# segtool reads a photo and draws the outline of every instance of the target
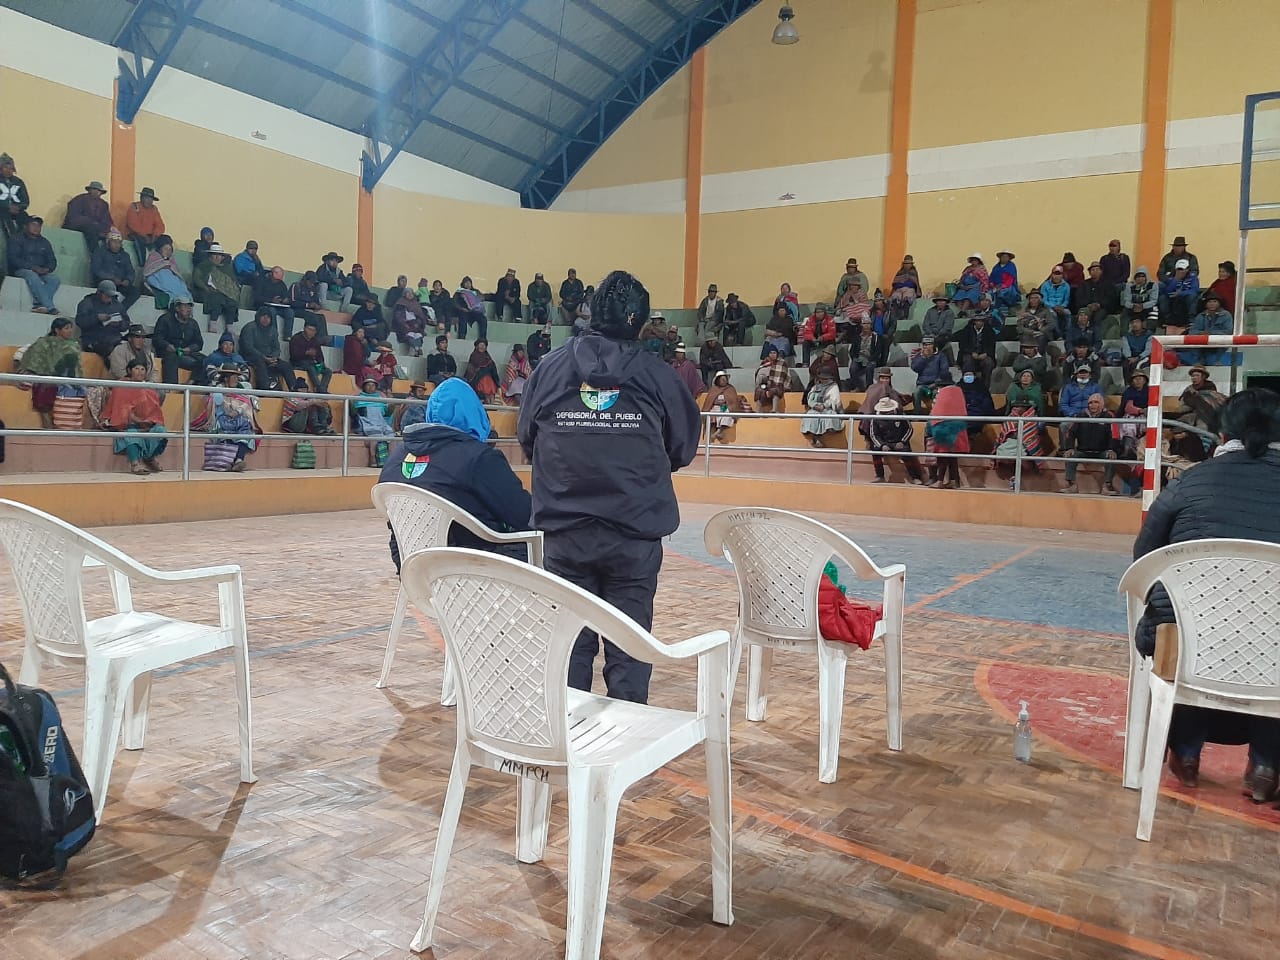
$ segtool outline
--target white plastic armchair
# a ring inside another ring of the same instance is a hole
[[[749,648],[747,720],[764,721],[767,704],[769,672],[774,650],[816,650],[819,676],[820,753],[819,780],[829,784],[837,777],[848,644],[822,639],[818,621],[818,589],[826,562],[834,558],[848,565],[859,579],[883,581],[883,617],[874,634],[884,642],[889,749],[901,750],[902,629],[906,568],[902,563],[880,568],[854,542],[831,527],[795,512],[756,507],[725,510],[711,518],[704,531],[704,543],[711,556],[724,556],[734,565],[740,596],[739,617],[733,636],[732,676],[736,679],[744,646]]]
[[[576,586],[532,566],[504,557],[473,550],[438,548],[413,554],[403,563],[402,584],[419,610],[433,603],[458,682],[457,745],[439,826],[423,922],[411,945],[416,952],[429,949],[470,768],[477,765],[517,777],[517,859],[528,863],[541,861],[546,844],[551,785],[567,786],[569,819],[566,960],[592,960],[599,956],[618,807],[625,789],[700,743],[705,743],[710,820],[713,921],[731,924],[731,793],[728,715],[729,687],[729,633],[718,630],[673,644],[661,643],[630,618]],[[687,712],[610,699],[566,687],[568,659],[576,638],[583,627],[595,629],[633,657],[650,663],[698,657],[698,710]]]
[[[83,664],[85,673],[84,737],[80,758],[100,817],[105,806],[112,764],[122,730],[125,749],[143,749],[152,671],[216,651],[232,649],[238,704],[241,782],[254,783],[247,635],[241,569],[231,565],[162,573],[143,565],[101,540],[53,516],[20,503],[0,499],[0,544],[8,555],[24,620],[25,648],[19,681],[36,686],[44,666]],[[220,616],[218,625],[198,623],[134,609],[131,585],[136,582],[158,585],[217,584]],[[116,614],[88,621],[84,609],[82,576],[86,569],[104,567],[110,576]]]
[[[401,483],[383,482],[374,485],[371,495],[375,510],[391,524],[402,560],[415,552],[432,547],[447,546],[450,527],[455,523],[484,541],[501,545],[526,546],[530,564],[541,568],[543,561],[543,536],[541,532],[499,533],[488,527],[475,517],[442,497],[421,488]],[[376,685],[380,689],[387,686],[409,600],[401,586],[388,635],[381,675]],[[456,701],[452,671],[446,658],[440,703],[451,707]],[[421,607],[425,615],[432,616],[431,606]]]
[[[1119,591],[1143,602],[1154,583],[1162,583],[1171,600],[1180,638],[1174,681],[1165,681],[1147,666],[1131,676],[1130,711],[1142,712],[1140,727],[1131,715],[1127,727],[1131,736],[1137,730],[1143,738],[1126,745],[1126,775],[1129,755],[1143,751],[1137,839],[1150,840],[1172,712],[1175,704],[1205,707],[1280,719],[1280,545],[1249,540],[1207,539],[1169,545],[1133,562],[1120,581]],[[1132,688],[1145,678],[1147,693],[1136,697]]]

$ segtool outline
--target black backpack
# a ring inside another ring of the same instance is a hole
[[[4,690],[0,692],[0,878],[43,886],[63,875],[69,858],[88,844],[96,828],[94,806],[88,784],[62,726],[60,715],[51,696],[43,690],[15,685],[6,669],[0,664]]]

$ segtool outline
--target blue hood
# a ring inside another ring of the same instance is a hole
[[[490,421],[477,395],[470,385],[460,378],[450,378],[437,386],[429,397],[426,414],[426,422],[445,425],[466,433],[482,442],[487,442],[491,431]]]

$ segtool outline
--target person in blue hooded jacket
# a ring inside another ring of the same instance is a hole
[[[414,423],[404,429],[404,441],[389,456],[378,481],[409,484],[434,493],[476,517],[489,528],[502,533],[531,530],[531,499],[503,454],[487,442],[491,431],[490,420],[474,391],[463,380],[453,378],[437,386],[426,403],[426,422]],[[525,546],[500,546],[482,540],[456,524],[449,530],[448,545],[504,553],[522,561],[528,558]],[[393,532],[389,545],[398,574],[402,558]]]
[[[635,342],[650,316],[649,294],[629,272],[613,271],[592,296],[590,329],[547,356],[532,373],[522,396],[517,431],[522,448],[532,460],[533,525],[544,533],[545,568],[603,599],[649,630],[662,556],[661,538],[677,530],[680,515],[670,475],[690,463],[698,450],[700,414],[691,394],[670,366]],[[606,639],[603,675],[610,698],[646,703],[652,666],[635,660]],[[590,691],[601,638],[586,629],[578,637],[570,657],[568,683],[572,688]]]

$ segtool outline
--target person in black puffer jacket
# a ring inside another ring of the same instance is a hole
[[[1223,441],[1212,459],[1196,465],[1161,493],[1150,509],[1132,550],[1136,559],[1169,544],[1212,538],[1246,539],[1280,544],[1280,513],[1274,508],[1280,497],[1280,395],[1266,389],[1252,388],[1233,395],[1222,408],[1219,429]],[[1280,763],[1280,720],[1180,705],[1175,707],[1169,735],[1170,768],[1185,787],[1197,786],[1200,750],[1205,742],[1250,743],[1250,767],[1245,776],[1245,792],[1261,803],[1276,796]],[[1154,655],[1156,625],[1176,622],[1172,604],[1164,588],[1157,583],[1147,598],[1147,608],[1136,630],[1135,645],[1143,656]]]

